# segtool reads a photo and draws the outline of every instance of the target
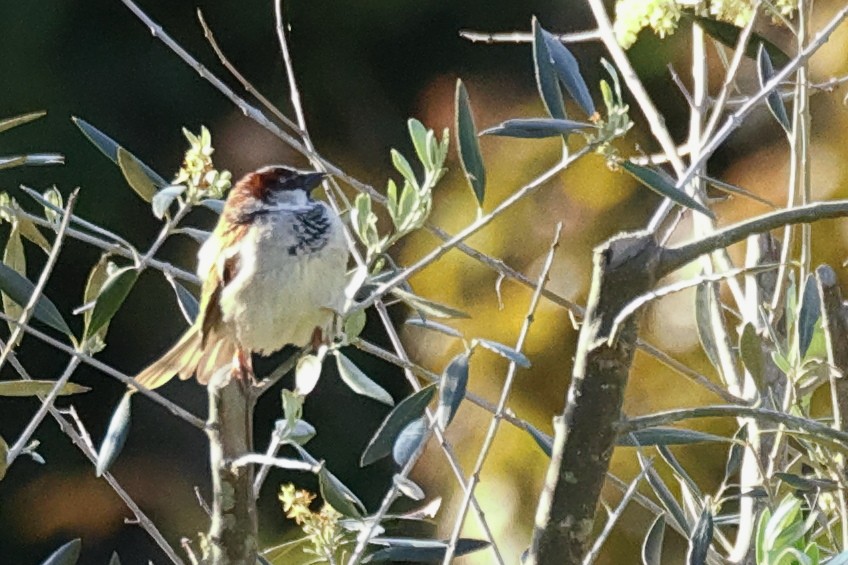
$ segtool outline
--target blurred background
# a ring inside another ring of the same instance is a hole
[[[141,250],[151,243],[160,225],[113,165],[84,138],[70,120],[77,115],[107,133],[167,178],[177,172],[186,144],[180,128],[212,130],[216,164],[238,176],[267,163],[307,163],[246,117],[150,34],[119,0],[76,2],[35,0],[3,3],[0,12],[0,118],[38,110],[48,110],[47,118],[0,135],[0,154],[53,151],[66,155],[65,166],[0,171],[0,186],[32,211],[36,209],[18,187],[21,183],[42,191],[54,185],[65,195],[81,186],[76,214],[121,234]],[[551,32],[589,30],[592,18],[582,1],[310,1],[287,2],[290,43],[311,135],[320,153],[353,175],[383,190],[392,170],[389,148],[413,155],[405,123],[411,115],[438,131],[452,125],[455,78],[467,83],[479,129],[509,118],[545,115],[535,89],[529,44],[475,45],[459,37],[459,30],[527,31],[533,14]],[[115,549],[125,564],[167,561],[139,526],[124,523],[130,512],[48,417],[37,432],[45,465],[20,457],[0,484],[0,562],[36,564],[67,539],[83,538],[83,564],[105,563]],[[557,222],[563,222],[563,241],[555,258],[549,289],[582,305],[586,297],[592,248],[615,232],[642,227],[659,200],[628,177],[608,171],[601,158],[589,155],[468,242],[531,277],[537,277]],[[134,405],[131,436],[112,472],[174,545],[207,529],[193,487],[209,497],[206,437],[142,397]],[[192,54],[240,92],[204,39],[194,11],[201,8],[223,51],[256,87],[291,116],[286,83],[274,29],[273,2],[145,0],[141,7]],[[309,397],[304,416],[319,432],[308,447],[360,496],[370,510],[376,509],[395,469],[389,460],[360,470],[357,458],[388,409],[349,391],[328,366],[316,392]],[[525,432],[503,424],[476,491],[508,562],[515,562],[527,544],[547,459]],[[454,250],[411,282],[418,294],[468,311],[473,318],[452,324],[470,337],[484,337],[514,345],[532,292],[507,280],[497,295],[497,274]],[[520,371],[509,407],[549,434],[552,416],[562,410],[576,336],[566,311],[543,299],[524,350],[534,366]],[[146,271],[111,326],[101,361],[132,374],[168,347],[185,326],[169,284],[153,269]],[[764,110],[756,112],[710,162],[710,173],[779,204],[785,200],[789,148],[779,128]],[[684,31],[662,42],[645,31],[629,53],[677,141],[684,141],[688,126],[685,99],[671,79],[669,64],[688,82],[688,37]],[[814,95],[812,166],[816,199],[847,197],[844,91]],[[486,211],[557,161],[560,146],[554,141],[487,138],[481,141],[489,178]],[[653,304],[644,320],[644,338],[703,373],[716,377],[697,345],[691,293],[680,293]],[[631,415],[718,400],[640,353],[637,357],[625,410]],[[79,242],[68,241],[46,291],[77,331],[82,321],[70,312],[81,304],[85,280],[100,252]],[[98,445],[124,386],[83,364],[72,379],[93,389],[70,399]],[[453,234],[473,220],[477,211],[452,147],[447,175],[437,189],[432,220]],[[437,535],[448,537],[459,495],[441,451],[433,443],[412,477],[432,496],[444,496]],[[291,529],[275,497],[282,481],[318,491],[311,477],[273,472],[266,482],[260,506],[262,544],[280,543]],[[651,517],[633,505],[606,546],[600,563],[633,563]],[[414,360],[438,373],[459,350],[457,341],[410,326],[401,332]],[[473,465],[490,416],[466,403],[448,434],[466,471]],[[706,492],[715,487],[724,465],[725,447],[708,445],[676,451]],[[472,357],[470,389],[495,402],[507,367],[506,361],[483,350]],[[34,378],[57,379],[68,358],[28,336],[19,350],[20,359]],[[815,260],[838,266],[846,257],[848,222],[818,223],[814,230]],[[812,62],[812,79],[817,82],[848,72],[845,25]],[[36,400],[0,398],[0,435],[12,442],[38,407]],[[352,350],[351,357],[399,400],[410,391],[400,372]],[[193,382],[168,384],[163,393],[197,415],[206,416],[205,392]],[[572,47],[598,102],[600,45],[583,44]],[[256,446],[262,450],[280,410],[278,389],[258,406]],[[398,262],[407,265],[440,243],[428,234],[415,234],[394,250]],[[193,271],[197,245],[187,238],[173,237],[160,256]],[[637,110],[632,113],[637,125],[620,146],[624,155],[656,150]],[[768,210],[743,198],[716,205],[721,224]],[[632,451],[619,449],[612,470],[626,479],[638,472]],[[26,242],[30,279],[38,276],[45,254]],[[380,344],[388,342],[376,317],[370,317],[365,337]],[[753,67],[746,61],[738,84],[746,93],[756,90]],[[785,48],[790,40],[782,29],[763,23],[761,32]],[[187,222],[208,229],[216,220],[208,210],[197,210]],[[816,2],[815,29],[840,2]],[[693,425],[728,434],[732,423],[700,422]],[[713,91],[721,81],[722,67],[712,65]],[[469,514],[465,536],[480,536]],[[409,313],[398,307],[392,313],[400,324]],[[7,365],[0,379],[18,378]],[[267,371],[281,356],[258,365]],[[685,547],[669,534],[669,546]]]

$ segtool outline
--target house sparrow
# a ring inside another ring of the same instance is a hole
[[[251,353],[270,354],[288,344],[305,346],[326,330],[343,306],[348,252],[341,219],[326,203],[311,199],[310,191],[320,184],[325,175],[317,172],[303,172],[279,166],[267,166],[244,176],[231,190],[215,230],[199,251],[197,274],[203,282],[199,313],[194,323],[171,350],[134,378],[147,388],[157,388],[178,374],[184,380],[196,374],[199,382],[205,385],[216,371],[234,361],[242,374],[252,375]]]

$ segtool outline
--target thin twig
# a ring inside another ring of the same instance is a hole
[[[444,565],[450,565],[463,527],[469,504],[475,489],[480,480],[480,474],[493,444],[508,401],[517,370],[517,364],[511,360],[502,387],[500,398],[479,452],[477,460],[469,477],[465,493],[456,516],[453,530],[443,561]],[[535,292],[532,297],[516,342],[515,350],[519,352],[522,350],[534,318],[541,295],[541,290],[546,284],[556,251],[559,245],[562,228],[562,223],[557,223],[554,236],[538,279]]]
[[[529,32],[505,32],[501,33],[481,32],[469,30],[460,30],[459,35],[463,38],[475,43],[495,44],[502,43],[533,43],[533,34]],[[560,34],[555,34],[554,37],[561,42],[565,44],[582,43],[595,41],[601,38],[600,34],[598,30],[590,30],[588,31]]]

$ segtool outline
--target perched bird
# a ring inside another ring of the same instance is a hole
[[[178,374],[184,380],[196,374],[198,381],[205,384],[217,370],[235,361],[238,370],[252,375],[251,353],[270,354],[288,344],[304,346],[312,342],[326,330],[343,306],[348,252],[341,219],[328,205],[311,197],[310,193],[324,178],[324,173],[296,171],[282,166],[267,166],[244,176],[231,190],[216,228],[200,249],[197,272],[203,284],[198,318],[171,350],[134,378],[145,387],[157,388]]]

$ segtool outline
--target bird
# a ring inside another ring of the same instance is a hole
[[[216,371],[231,364],[241,375],[253,379],[251,353],[270,354],[289,344],[302,347],[321,340],[343,307],[349,254],[342,221],[338,214],[324,202],[313,198],[311,193],[326,177],[326,173],[302,171],[279,165],[270,165],[246,174],[231,189],[215,229],[198,251],[197,273],[202,283],[199,312],[195,321],[171,349],[135,377],[135,381],[150,389],[157,388],[177,376],[184,380],[195,374],[200,384],[207,384]]]

